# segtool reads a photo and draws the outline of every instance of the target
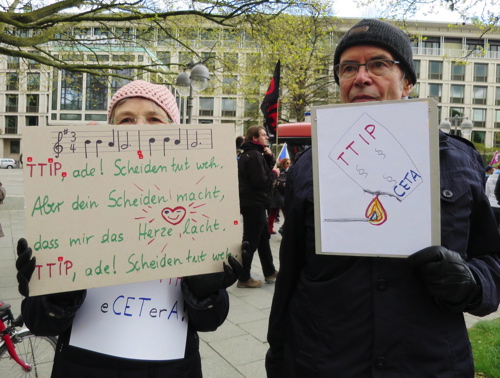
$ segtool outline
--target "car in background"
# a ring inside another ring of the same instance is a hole
[[[17,167],[17,163],[15,160],[7,158],[0,158],[0,168],[5,169],[12,169]]]
[[[288,153],[292,162],[295,160],[296,156],[310,146],[311,146],[311,122],[297,122],[295,123],[289,123],[279,124],[277,128],[278,141],[279,145],[286,143],[287,147]]]

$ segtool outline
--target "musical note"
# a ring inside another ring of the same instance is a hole
[[[121,144],[121,149],[126,149],[130,146],[129,141],[129,134],[127,130],[126,135],[126,142],[125,144]],[[118,135],[118,142],[119,140],[119,133]]]
[[[198,131],[195,132],[196,140],[190,144],[192,148],[194,148],[198,146]]]
[[[62,153],[64,148],[63,147],[60,143],[62,140],[63,136],[63,132],[58,132],[58,139],[56,143],[53,148],[53,149],[56,154],[56,158],[58,158],[61,153]]]
[[[87,152],[87,145],[91,143],[91,141],[87,139],[87,141],[86,139],[84,143],[85,151],[85,158],[87,158],[88,157]]]
[[[115,131],[113,128],[112,132],[113,136],[113,141],[108,143],[109,147],[114,147],[115,145]]]
[[[102,140],[97,140],[96,143],[96,157],[99,157],[98,152],[98,144],[102,144]]]
[[[153,143],[155,143],[155,138],[150,138],[149,141],[149,146],[150,156],[152,156],[152,148],[151,148]]]
[[[163,140],[163,148],[164,156],[166,156],[166,145],[169,141],[170,143],[170,139],[169,137],[165,137]]]
[[[175,145],[179,145],[181,142],[181,130],[179,127],[179,135],[178,140],[177,138],[174,142]]]
[[[141,141],[140,134],[140,130],[138,130],[138,150],[141,150],[140,139]]]

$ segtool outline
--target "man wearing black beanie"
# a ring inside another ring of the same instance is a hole
[[[304,152],[294,163],[287,175],[286,216],[280,253],[280,273],[277,279],[269,323],[268,339],[270,347],[266,357],[267,377],[384,377],[474,377],[474,365],[463,312],[484,316],[497,310],[500,300],[500,238],[492,211],[484,191],[484,169],[481,157],[469,141],[439,132],[441,181],[441,246],[430,246],[406,258],[390,258],[319,255],[315,253],[314,204],[311,149]],[[334,58],[335,78],[340,87],[341,100],[345,103],[406,99],[416,81],[410,40],[404,32],[388,23],[366,18],[353,26],[338,43]]]

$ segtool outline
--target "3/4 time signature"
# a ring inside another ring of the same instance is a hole
[[[109,152],[120,152],[129,150],[134,151],[141,151],[142,154],[151,156],[155,153],[161,153],[166,156],[167,151],[174,150],[207,149],[213,149],[212,129],[179,129],[131,130],[92,131],[72,131],[68,129],[54,133],[53,140],[55,140],[53,148],[56,158],[63,154],[71,153],[84,154],[85,158],[93,157],[97,157],[101,154]]]

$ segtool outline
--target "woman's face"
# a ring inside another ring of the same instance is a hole
[[[114,124],[121,125],[138,124],[142,125],[149,124],[167,124],[172,123],[166,112],[153,101],[143,98],[128,98],[116,105],[114,111],[112,122]]]

